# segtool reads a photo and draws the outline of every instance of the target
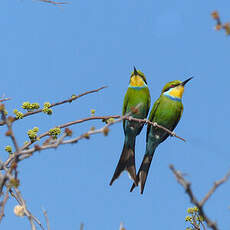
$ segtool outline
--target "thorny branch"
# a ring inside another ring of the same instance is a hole
[[[57,126],[57,127],[61,129],[66,128],[72,125],[80,123],[91,120],[107,120],[111,118],[116,118],[118,119],[113,121],[107,124],[101,128],[97,129],[90,130],[73,139],[63,140],[68,136],[66,132],[58,139],[57,140],[53,140],[51,144],[47,144],[45,141],[44,144],[40,146],[36,144],[33,148],[28,149],[28,147],[32,145],[33,143],[34,142],[29,142],[29,143],[23,146],[17,154],[16,153],[5,162],[6,167],[11,162],[17,157],[17,160],[20,161],[31,156],[34,152],[52,148],[56,148],[60,145],[73,143],[77,143],[79,140],[84,139],[89,139],[90,136],[96,134],[100,133],[104,133],[106,136],[109,131],[108,127],[123,120],[135,121],[140,123],[149,124],[155,127],[157,127],[169,133],[169,135],[173,136],[182,140],[184,141],[186,140],[178,136],[173,132],[160,125],[159,125],[155,122],[151,122],[145,119],[138,119],[134,118],[128,114],[129,115],[121,116],[117,115],[111,116],[95,116],[78,120],[70,122]],[[48,131],[38,136],[38,140],[40,140],[45,137],[50,135]]]
[[[206,202],[211,196],[214,193],[218,186],[219,186],[228,180],[230,176],[230,171],[221,179],[215,182],[213,186],[201,201],[199,202],[195,196],[191,188],[191,183],[186,180],[181,172],[175,169],[173,165],[170,165],[169,167],[172,171],[176,178],[179,184],[180,184],[184,187],[185,191],[188,195],[190,199],[191,203],[193,203],[199,210],[200,215],[203,217],[208,226],[214,230],[218,230],[217,224],[207,217],[206,213],[204,211],[203,207]]]
[[[4,214],[4,209],[8,199],[9,195],[15,198],[24,211],[24,215],[29,219],[31,225],[31,229],[35,230],[36,228],[35,222],[44,230],[43,226],[40,222],[27,208],[26,203],[21,194],[18,188],[20,182],[18,178],[17,166],[19,162],[33,155],[34,152],[43,150],[51,148],[56,148],[60,145],[66,144],[75,143],[82,139],[89,139],[91,135],[93,135],[101,133],[107,136],[109,132],[109,127],[121,121],[126,120],[137,122],[154,126],[165,131],[170,135],[178,138],[184,141],[184,139],[178,136],[173,132],[158,124],[154,122],[149,121],[145,119],[137,119],[132,117],[132,113],[133,114],[138,111],[139,105],[134,108],[131,112],[123,116],[119,115],[105,116],[95,116],[93,115],[90,117],[68,122],[64,124],[56,126],[55,128],[63,129],[65,130],[59,138],[55,138],[51,136],[49,131],[47,131],[38,136],[33,142],[33,140],[27,144],[19,147],[12,128],[13,123],[17,120],[15,117],[7,117],[5,114],[5,110],[4,105],[0,103],[0,112],[2,116],[2,121],[0,122],[0,126],[6,125],[8,129],[6,133],[6,136],[10,137],[15,148],[15,152],[9,155],[8,159],[4,162],[0,160],[0,171],[3,171],[3,173],[0,172],[0,197],[5,194],[3,198],[1,203],[0,214],[0,222]],[[68,127],[84,122],[90,121],[93,120],[101,120],[107,123],[100,128],[96,129],[93,127],[88,131],[84,133],[77,137],[71,138],[72,132]],[[59,105],[69,102],[71,102],[81,97],[91,93],[97,92],[105,88],[105,86],[94,90],[88,91],[77,96],[73,96],[66,100],[59,102],[51,104],[50,108]],[[42,112],[42,108],[34,111],[28,112],[22,116],[25,117],[38,113]],[[47,214],[44,210],[44,215],[46,219],[47,228],[50,229]],[[38,144],[38,140],[44,139],[45,137],[49,137],[40,145]],[[5,187],[5,193],[2,192]]]
[[[99,88],[98,89],[87,91],[83,93],[76,96],[72,96],[71,98],[67,99],[66,100],[51,104],[49,108],[50,108],[63,104],[67,103],[71,103],[71,102],[76,100],[81,97],[89,94],[97,92],[105,88],[106,88],[108,87],[104,86]],[[40,109],[33,111],[25,113],[24,115],[23,113],[23,118],[29,116],[33,115],[34,114],[40,113],[44,110],[41,109]],[[6,123],[5,121],[1,121],[0,124],[0,126],[7,124]],[[15,118],[14,116],[11,120],[11,122],[13,122],[17,120],[16,116]]]

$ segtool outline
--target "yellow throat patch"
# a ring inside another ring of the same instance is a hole
[[[130,86],[133,87],[143,87],[145,84],[144,80],[139,76],[137,75],[135,75],[131,77],[130,82]]]
[[[180,85],[178,86],[177,86],[174,88],[170,90],[169,95],[173,97],[180,98],[181,99],[184,92],[184,86]]]

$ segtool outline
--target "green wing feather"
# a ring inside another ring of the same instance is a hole
[[[158,98],[156,102],[154,104],[152,109],[150,113],[150,115],[148,119],[149,121],[153,121],[154,116],[157,109],[160,103],[160,98]],[[148,136],[151,126],[152,125],[148,125],[147,128],[146,142],[148,140]]]
[[[128,99],[128,91],[125,95],[124,102],[123,101],[122,115],[124,116],[125,115],[127,111]],[[123,128],[125,128],[125,120],[123,120]]]
[[[178,123],[181,118],[181,117],[183,113],[183,104],[181,104],[182,108],[181,107],[181,111],[179,115],[180,116],[178,116],[174,126],[173,125],[173,130],[174,130]]]
[[[147,108],[145,117],[147,117],[149,110],[150,109],[151,99],[149,91],[148,92],[147,104]]]
[[[155,114],[156,111],[162,100],[159,100],[162,98],[159,98],[154,104],[153,109],[151,111],[149,118],[150,121],[153,121]],[[174,130],[178,123],[182,115],[183,111],[183,104],[180,105],[182,105],[181,112],[180,112],[178,117],[176,119],[174,124],[172,128],[172,130]],[[150,131],[151,125],[148,125],[147,129],[146,142],[148,139],[148,135]],[[168,139],[166,138],[170,135],[166,135],[161,141],[162,142],[166,139]]]

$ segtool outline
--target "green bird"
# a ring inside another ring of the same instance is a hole
[[[128,89],[125,95],[123,106],[122,115],[130,114],[132,117],[142,119],[146,118],[148,114],[150,106],[150,95],[146,79],[143,73],[135,68],[131,75],[129,84]],[[133,181],[137,183],[136,175],[135,158],[135,144],[136,136],[139,135],[143,127],[143,123],[140,123],[132,121],[124,120],[123,123],[123,128],[125,136],[124,144],[123,148],[118,164],[116,168],[113,176],[110,182],[111,186],[115,180],[119,177],[122,172],[126,170]]]
[[[156,102],[155,102],[153,107],[150,113],[149,120],[163,126],[168,129],[173,131],[180,119],[183,112],[182,96],[183,96],[185,84],[192,79],[192,77],[182,82],[178,80],[172,81],[166,84],[163,89],[160,96]],[[147,129],[146,142],[146,148],[144,157],[141,165],[137,175],[137,180],[140,187],[140,193],[143,194],[144,188],[146,181],[148,173],[152,160],[154,154],[156,149],[159,144],[166,140],[169,135],[167,132],[151,125],[148,125]],[[132,192],[137,185],[138,184],[134,183],[131,188],[130,192]]]

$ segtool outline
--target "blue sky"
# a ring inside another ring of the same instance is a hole
[[[193,80],[186,85],[183,101],[184,105],[184,114],[175,132],[186,139],[186,144],[174,138],[168,138],[157,150],[153,160],[143,196],[137,190],[132,193],[128,192],[132,183],[125,172],[110,188],[109,183],[119,159],[123,144],[123,132],[121,124],[113,125],[108,137],[98,135],[70,146],[62,146],[58,149],[38,153],[20,164],[19,171],[21,182],[20,188],[31,212],[44,223],[42,208],[47,209],[52,229],[78,229],[81,222],[85,222],[85,229],[106,229],[117,230],[122,220],[127,230],[146,229],[185,229],[186,208],[191,207],[189,199],[168,168],[168,164],[174,164],[176,168],[187,174],[187,179],[192,182],[192,187],[199,200],[208,192],[214,181],[223,177],[230,168],[229,141],[229,65],[230,55],[229,51],[230,41],[223,31],[217,32],[213,29],[215,24],[210,15],[213,10],[218,10],[223,21],[230,21],[230,2],[226,0],[222,1],[182,1],[176,0],[152,1],[122,0],[112,1],[101,0],[93,1],[74,1],[63,7],[55,7],[51,5],[28,0],[16,1],[10,0],[1,2],[0,15],[0,58],[1,92],[13,99],[6,104],[9,113],[26,101],[43,103],[47,101],[54,102],[68,98],[71,94],[78,94],[107,84],[108,88],[96,94],[86,96],[73,103],[56,107],[52,116],[41,114],[18,121],[14,124],[15,134],[21,146],[27,138],[26,131],[38,125],[41,133],[59,124],[90,116],[90,109],[96,109],[96,115],[105,115],[120,114],[124,95],[127,88],[130,74],[134,65],[146,75],[153,103],[159,95],[162,88],[166,82],[177,79],[182,80],[194,75]],[[205,206],[205,210],[210,218],[217,221],[220,229],[228,229],[230,224],[229,213],[230,199],[229,195],[230,183],[228,182],[217,190]],[[28,229],[29,225],[27,218],[18,218],[13,213],[13,207],[17,204],[11,198],[6,209],[6,216],[1,224],[3,229]],[[144,154],[146,129],[137,139],[136,150],[137,169]],[[100,121],[86,123],[72,128],[75,136],[87,131],[93,125],[98,128],[103,125]],[[4,137],[5,128],[1,127],[1,159],[6,159],[7,153],[3,150],[7,144],[11,144],[10,140]]]

